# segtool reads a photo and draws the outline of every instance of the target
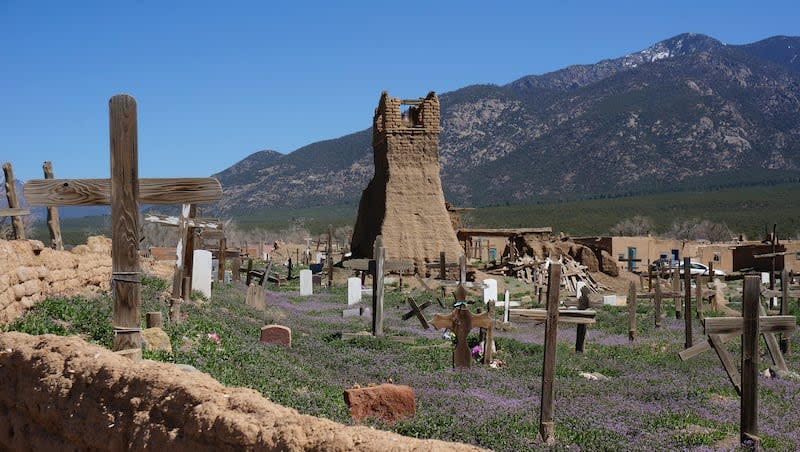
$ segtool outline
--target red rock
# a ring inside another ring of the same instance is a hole
[[[401,419],[414,416],[416,412],[414,392],[411,387],[405,385],[383,384],[371,387],[348,389],[344,391],[344,400],[350,409],[351,417],[357,421],[372,417],[379,418],[385,422],[392,424]]]
[[[260,342],[267,344],[276,344],[291,347],[291,329],[285,326],[273,324],[271,325],[266,325],[261,328]]]

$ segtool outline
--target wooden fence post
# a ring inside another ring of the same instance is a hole
[[[672,281],[672,290],[674,299],[675,309],[675,318],[679,320],[682,318],[682,310],[680,292],[680,276],[677,265],[673,270],[671,281]]]
[[[63,242],[60,227],[60,222],[58,210],[57,206],[47,206],[47,223],[51,240],[51,245],[56,250],[63,251]],[[43,164],[43,171],[45,179],[53,179],[54,177],[52,167],[52,163],[46,160]]]
[[[637,295],[636,282],[631,281],[629,287],[628,300],[628,319],[629,341],[634,341],[637,333],[636,324]]]
[[[446,261],[445,263],[446,256],[444,251],[440,251],[439,267],[440,279],[445,280],[446,280]]]
[[[688,348],[693,345],[692,332],[692,315],[691,306],[692,302],[691,291],[691,261],[689,257],[685,257],[683,266],[684,276],[684,309],[683,311],[685,323],[685,344],[684,348]]]
[[[780,311],[781,315],[789,315],[789,298],[788,294],[789,286],[789,275],[786,269],[784,268],[781,273],[781,300]],[[780,341],[780,349],[782,353],[787,354],[790,352],[790,344],[789,339],[790,335],[781,332]]]
[[[140,321],[140,270],[138,253],[139,247],[139,213],[138,204],[139,192],[137,126],[137,114],[136,101],[129,95],[116,95],[109,102],[111,163],[112,273],[114,345],[114,351],[141,348]]]
[[[224,285],[225,279],[225,265],[227,245],[225,236],[219,239],[218,264],[218,280],[221,285]]]
[[[329,224],[328,229],[328,242],[327,246],[326,255],[328,279],[328,287],[329,289],[333,287],[333,251],[332,242],[333,232],[333,228],[331,224]]]
[[[742,316],[743,316],[741,379],[742,388],[740,428],[740,439],[743,444],[746,440],[758,442],[758,359],[759,315],[760,293],[760,277],[756,275],[746,275],[744,281]]]
[[[555,441],[554,432],[554,374],[555,370],[559,298],[561,264],[551,263],[549,267],[547,297],[547,319],[545,323],[545,335],[542,380],[540,423],[540,434],[543,441],[548,445],[553,445]]]
[[[16,190],[16,188],[12,165],[8,162],[3,164],[3,168],[5,180],[5,188],[9,209],[16,209],[21,208]],[[26,239],[22,217],[17,215],[12,217],[12,225],[16,240],[22,240]]]
[[[662,295],[662,291],[661,287],[660,278],[657,278],[655,287],[654,310],[654,324],[655,328],[661,328],[661,313]]]

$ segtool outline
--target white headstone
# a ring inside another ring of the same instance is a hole
[[[313,291],[312,288],[312,273],[310,269],[305,269],[300,271],[300,295],[305,296],[312,295]]]
[[[361,299],[361,279],[356,277],[352,277],[348,279],[348,305],[351,305],[359,303]]]
[[[484,290],[483,295],[484,293],[484,303],[488,303],[489,300],[493,300],[498,301],[497,292],[497,281],[494,279],[486,279],[482,281],[487,287]]]
[[[193,257],[192,280],[192,290],[196,290],[202,293],[207,298],[211,298],[212,266],[212,252],[205,250],[194,250]]]
[[[769,284],[770,281],[769,274],[768,272],[762,272],[761,275],[761,283],[764,284]]]
[[[316,255],[316,263],[321,263],[323,259],[324,254],[321,252],[317,252]]]
[[[604,295],[603,298],[603,304],[606,305],[612,305],[612,306],[617,304],[617,299],[616,295]]]

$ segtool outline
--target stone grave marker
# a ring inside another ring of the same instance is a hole
[[[300,296],[309,296],[313,294],[312,285],[312,274],[311,270],[305,269],[300,271]]]
[[[361,279],[356,277],[352,277],[348,279],[348,305],[352,305],[356,304],[360,302],[362,293],[361,286]]]
[[[264,344],[271,344],[291,347],[292,340],[291,329],[285,326],[274,324],[266,325],[261,328],[260,342]]]
[[[211,295],[212,267],[212,252],[205,250],[194,250],[193,259],[192,290],[196,290],[202,293],[205,297],[210,299]]]

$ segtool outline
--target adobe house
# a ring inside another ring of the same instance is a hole
[[[585,245],[594,250],[598,257],[600,250],[606,251],[618,261],[620,270],[625,269],[632,272],[647,271],[647,261],[654,262],[659,259],[665,259],[680,260],[686,255],[685,248],[685,243],[679,240],[659,239],[649,236],[637,237],[615,236],[603,236],[601,237],[593,237],[571,238],[574,242]]]

